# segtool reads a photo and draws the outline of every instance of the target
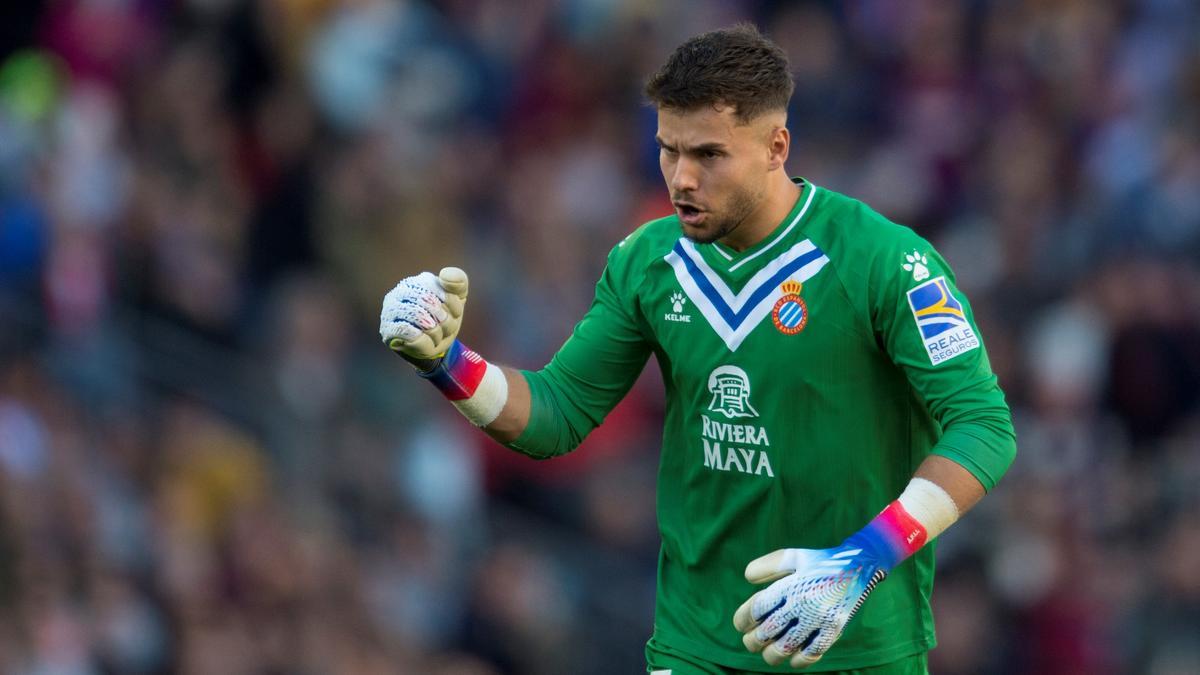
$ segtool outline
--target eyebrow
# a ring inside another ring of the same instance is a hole
[[[700,153],[713,151],[722,152],[726,151],[726,146],[719,142],[710,142],[701,144],[694,146],[686,146],[680,149],[686,152],[695,153]],[[671,149],[676,149],[675,147],[665,142],[660,136],[656,135],[655,140],[659,145]]]

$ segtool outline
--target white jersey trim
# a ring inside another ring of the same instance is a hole
[[[729,268],[731,272],[736,270],[743,265],[766,252],[785,237],[800,221],[804,216],[812,202],[817,189],[816,185],[809,183],[810,188],[809,193],[805,202],[801,209],[789,224],[778,234],[773,238],[771,242],[758,251],[735,263]]]
[[[799,242],[768,263],[754,275],[740,292],[735,294],[703,258],[690,240],[682,238],[664,259],[671,265],[682,289],[709,324],[731,351],[736,351],[743,341],[767,315],[783,293],[780,284],[789,279],[803,283],[819,272],[829,261],[828,257],[808,239]]]

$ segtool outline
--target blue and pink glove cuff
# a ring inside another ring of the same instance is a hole
[[[876,558],[887,572],[922,548],[928,540],[927,529],[903,507],[900,501],[896,499],[867,525],[846,540],[845,545],[862,549]]]
[[[456,339],[451,345],[436,367],[429,371],[419,371],[420,376],[428,380],[443,393],[446,398],[452,401],[462,401],[470,398],[474,395],[485,375],[488,364],[481,356]]]

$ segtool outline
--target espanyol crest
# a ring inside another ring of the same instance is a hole
[[[775,304],[772,313],[772,320],[777,330],[786,335],[793,335],[801,331],[806,326],[808,318],[807,306],[799,294],[802,287],[800,283],[793,280],[789,280],[780,285],[783,295]]]

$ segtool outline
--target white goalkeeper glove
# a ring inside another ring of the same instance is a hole
[[[746,581],[757,584],[775,582],[754,595],[735,611],[734,625],[743,635],[743,644],[752,652],[760,652],[767,663],[777,665],[790,659],[792,668],[808,666],[820,659],[841,635],[846,626],[876,586],[896,566],[942,532],[958,518],[959,512],[953,500],[945,490],[929,480],[914,477],[901,495],[864,527],[836,547],[827,549],[781,549],[752,561],[745,570]]]
[[[446,267],[436,276],[427,271],[404,279],[384,296],[380,320],[380,337],[392,350],[416,360],[427,361],[442,358],[456,338],[460,328],[468,289],[468,277],[464,271],[455,267]]]
[[[782,549],[757,559],[748,565],[745,574],[747,580],[756,584],[776,581],[772,585],[752,596],[735,612],[734,625],[743,634],[743,644],[752,652],[760,652],[767,663],[777,665],[790,659],[792,667],[803,667],[818,661],[840,636],[847,624],[874,588],[889,573],[878,560],[863,549],[844,545],[829,549]]]
[[[507,379],[500,368],[488,362],[457,340],[468,290],[468,277],[464,271],[455,267],[446,267],[436,276],[428,272],[404,279],[385,295],[380,318],[380,336],[384,343],[415,366],[421,376],[435,385],[473,425],[484,427],[494,421],[503,410],[508,397]]]

